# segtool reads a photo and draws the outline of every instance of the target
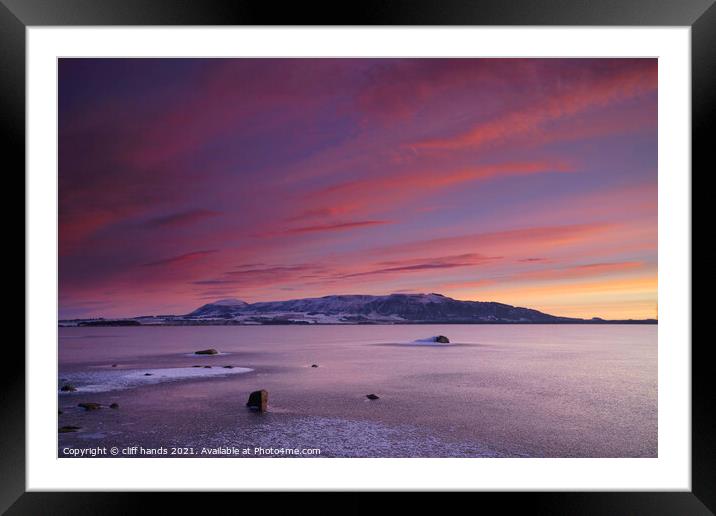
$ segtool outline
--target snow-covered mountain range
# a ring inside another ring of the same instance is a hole
[[[338,295],[281,301],[249,303],[236,299],[224,299],[206,304],[185,315],[145,316],[113,321],[104,319],[60,321],[60,325],[137,325],[228,324],[414,324],[443,323],[479,324],[492,323],[593,323],[616,322],[657,322],[653,320],[637,321],[607,321],[600,319],[580,319],[555,316],[532,309],[517,307],[501,303],[457,300],[438,294],[393,294],[381,296],[365,295]]]

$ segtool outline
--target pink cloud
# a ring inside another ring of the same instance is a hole
[[[379,220],[367,220],[363,221],[357,221],[343,222],[294,228],[286,229],[285,234],[294,234],[309,233],[331,231],[339,231],[370,226],[382,225],[391,223],[391,221]]]
[[[589,277],[632,271],[644,268],[645,264],[642,262],[631,261],[627,262],[599,263],[577,265],[555,268],[521,272],[510,276],[510,279],[519,280],[547,280]]]
[[[524,161],[471,166],[447,170],[436,167],[412,168],[404,172],[379,175],[372,177],[347,181],[313,191],[305,195],[302,201],[310,205],[325,206],[333,201],[335,207],[329,210],[344,211],[350,210],[356,213],[365,214],[377,209],[384,209],[389,206],[398,206],[432,194],[438,189],[450,188],[466,183],[485,181],[496,178],[515,177],[547,173],[568,173],[574,170],[573,166],[564,161]]]
[[[217,250],[203,250],[183,254],[155,261],[150,262],[143,264],[146,266],[174,266],[192,262],[218,252]]]
[[[352,278],[366,276],[412,272],[430,271],[438,269],[449,269],[473,266],[501,259],[501,257],[496,257],[486,256],[476,253],[469,253],[453,256],[446,256],[431,258],[388,261],[377,264],[385,267],[365,271],[357,272],[344,275],[343,278]]]
[[[220,212],[210,210],[200,209],[198,210],[190,210],[154,218],[146,222],[145,224],[150,227],[180,227],[192,224],[208,218],[216,217],[220,215]]]
[[[561,91],[549,95],[541,102],[537,102],[525,108],[502,114],[489,121],[478,123],[467,131],[446,138],[442,137],[421,140],[409,145],[419,150],[441,150],[458,149],[466,147],[478,148],[488,143],[509,139],[519,135],[538,133],[545,123],[571,117],[596,108],[602,108],[655,90],[657,85],[657,70],[655,64],[648,67],[642,66],[580,83],[570,84]]]

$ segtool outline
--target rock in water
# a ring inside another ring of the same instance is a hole
[[[81,428],[81,427],[78,426],[69,425],[61,427],[60,427],[58,431],[60,433],[64,433],[75,432]]]
[[[119,405],[116,403],[112,403],[108,406],[112,409],[116,409],[119,408]]]
[[[70,384],[65,384],[67,385],[63,385],[60,390],[64,392],[73,392],[77,391],[77,388],[74,386]]]
[[[210,349],[195,351],[195,354],[200,355],[214,355],[218,354],[218,350],[212,348]]]
[[[317,368],[320,367],[316,364],[312,364],[311,367],[313,368]]]
[[[450,341],[447,337],[443,335],[438,335],[440,336],[435,337],[435,342],[442,343],[449,343]]]
[[[380,397],[374,394],[369,394],[365,396],[371,400],[376,400]]]
[[[254,410],[261,412],[267,411],[268,393],[266,390],[258,390],[260,391],[255,391],[250,394],[249,399],[246,406]]]
[[[96,410],[102,407],[99,403],[88,402],[86,403],[79,403],[78,406],[85,409],[87,411]]]

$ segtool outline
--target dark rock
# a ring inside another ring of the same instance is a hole
[[[443,335],[438,335],[440,336],[435,337],[435,342],[442,343],[449,343],[450,341],[447,337]]]
[[[320,367],[316,364],[312,364],[311,367],[313,368],[317,368]]]
[[[231,369],[235,367],[232,365],[226,365],[222,367],[229,369]]]
[[[202,367],[204,368],[210,368],[213,366],[207,365],[205,366]]]
[[[194,365],[191,367],[195,368],[199,368],[204,366],[198,365]]]
[[[60,390],[63,392],[73,392],[77,391],[77,388],[74,386],[70,384],[66,384],[62,386]]]
[[[265,390],[258,390],[260,391],[255,391],[250,394],[249,399],[246,405],[248,407],[259,412],[263,412],[267,410],[268,396],[268,392]]]
[[[195,351],[195,354],[200,355],[214,355],[218,354],[218,350],[212,348],[210,349]]]
[[[112,364],[111,367],[116,368],[117,366],[117,364]]]
[[[66,426],[60,427],[58,431],[60,433],[64,433],[75,432],[80,429],[82,428],[78,426],[68,425]]]
[[[115,409],[119,408],[119,405],[116,403],[112,403],[108,406],[110,407],[108,408]]]
[[[144,376],[150,376],[153,374],[151,373],[145,373]]]
[[[79,403],[78,406],[85,409],[86,411],[90,411],[100,409],[102,406],[98,403],[90,402],[86,402],[88,403]]]
[[[369,394],[365,396],[371,400],[376,400],[380,397],[374,394]]]

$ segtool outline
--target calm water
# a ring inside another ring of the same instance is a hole
[[[320,457],[655,457],[657,453],[657,326],[508,325],[284,326],[59,328],[59,384],[73,383],[79,391],[59,394],[59,426],[81,426],[78,432],[59,434],[59,455],[66,448],[141,446],[147,449],[186,447],[199,457],[205,448],[235,447],[234,454],[243,449],[265,448],[320,449]],[[249,392],[260,389],[269,391],[269,412],[260,414],[245,409]],[[450,345],[426,345],[414,341],[443,333],[451,339]],[[198,357],[191,352],[211,347],[220,350],[222,355]],[[87,412],[76,406],[83,401],[103,404],[103,409]],[[381,398],[372,401],[364,397],[372,392]],[[116,402],[119,409],[106,408]]]

